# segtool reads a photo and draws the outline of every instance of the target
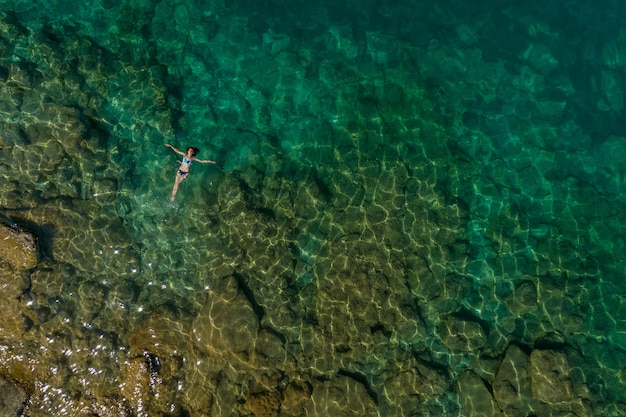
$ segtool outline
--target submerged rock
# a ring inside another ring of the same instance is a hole
[[[248,353],[253,350],[257,332],[258,318],[254,311],[254,308],[244,294],[243,290],[238,287],[236,278],[230,278],[225,283],[224,288],[220,288],[220,292],[211,291],[206,305],[193,322],[192,334],[196,345],[202,350],[209,352],[221,352],[228,351],[236,353]]]
[[[2,288],[2,297],[0,297],[0,311],[3,311],[0,315],[0,340],[5,340],[5,338],[20,338],[32,323],[22,312],[20,296],[28,286],[28,277],[23,273],[17,273],[7,264],[0,263],[0,288]]]
[[[462,408],[466,411],[468,415],[481,416],[495,416],[498,409],[498,405],[490,392],[485,382],[475,373],[471,371],[463,371],[457,380],[458,393]]]
[[[505,357],[496,373],[493,385],[493,395],[498,405],[505,416],[523,415],[532,411],[533,407],[536,403],[532,397],[529,373],[530,360],[529,356],[516,345],[512,345],[507,349]],[[528,404],[530,400],[533,404]]]
[[[533,396],[548,410],[553,413],[571,414],[581,416],[593,414],[588,407],[588,389],[583,382],[572,377],[573,369],[566,353],[556,350],[547,350],[535,349],[530,356],[530,363],[529,374],[532,385]]]
[[[377,415],[376,410],[377,406],[366,392],[366,388],[360,383],[351,378],[342,376],[337,377],[324,381],[312,380],[312,393],[309,401],[307,401],[305,408],[305,414],[309,416],[346,416],[350,415],[369,416]]]
[[[126,363],[124,369],[122,383],[120,384],[121,392],[124,397],[137,412],[137,415],[146,415],[147,402],[150,400],[150,371],[147,361],[140,357],[132,360]]]
[[[34,268],[37,263],[37,253],[36,240],[34,236],[27,232],[19,229],[15,229],[2,224],[0,224],[0,262],[4,261],[9,263],[11,267],[17,270]]]
[[[0,415],[5,416],[17,416],[21,414],[28,397],[28,395],[22,388],[8,380],[0,376]]]
[[[546,350],[534,350],[530,357],[530,374],[534,396],[541,401],[547,403],[554,403],[571,401],[574,397],[573,387],[569,375],[569,366],[565,353]]]

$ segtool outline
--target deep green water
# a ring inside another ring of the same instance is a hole
[[[39,266],[27,272],[0,262],[3,293],[0,327],[0,414],[33,416],[304,416],[491,416],[618,416],[626,414],[626,270],[624,237],[626,225],[626,121],[624,105],[626,78],[626,8],[622,2],[438,2],[160,1],[0,1],[0,204],[2,221],[38,236]],[[217,166],[194,163],[173,204],[168,200],[180,159],[163,144],[200,147],[199,158],[217,160]]]

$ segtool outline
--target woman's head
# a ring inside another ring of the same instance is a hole
[[[194,147],[188,147],[187,150],[188,153],[191,153],[192,156],[196,156],[200,151],[198,148]]]

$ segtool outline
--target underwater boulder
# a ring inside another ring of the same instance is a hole
[[[37,263],[37,253],[36,238],[31,234],[25,231],[15,228],[9,227],[0,223],[0,262],[6,262],[10,264],[12,268],[17,270],[30,269],[35,267]]]

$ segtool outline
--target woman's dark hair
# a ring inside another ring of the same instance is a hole
[[[188,152],[191,148],[192,154],[194,156],[196,156],[200,151],[201,150],[195,147],[188,147],[187,150]]]

